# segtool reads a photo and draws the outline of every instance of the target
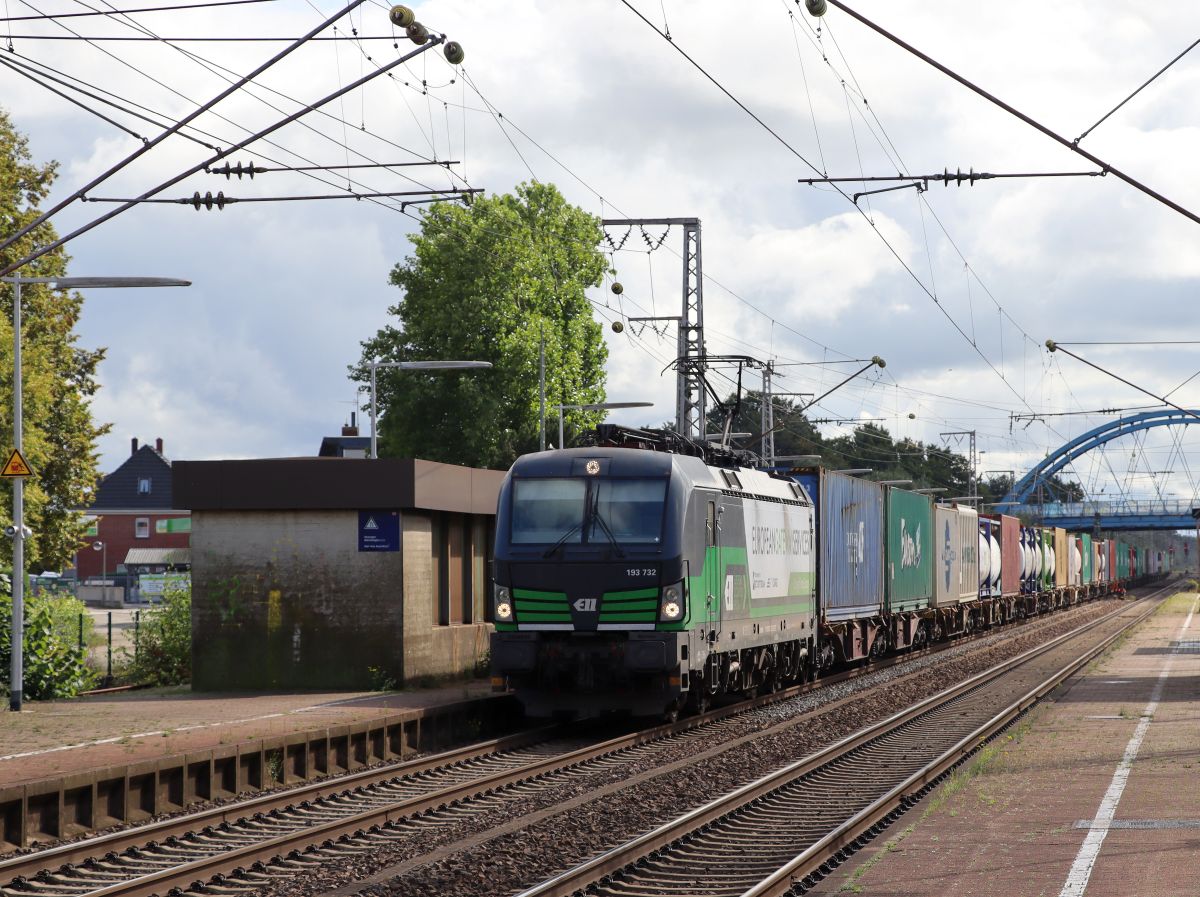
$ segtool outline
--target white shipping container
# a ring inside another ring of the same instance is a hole
[[[979,550],[978,515],[974,508],[937,505],[934,510],[934,530],[937,565],[934,572],[934,605],[941,607],[977,599],[979,586],[978,557]]]

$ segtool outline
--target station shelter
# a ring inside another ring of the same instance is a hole
[[[413,459],[305,458],[174,462],[174,499],[191,513],[193,689],[361,689],[426,681],[470,673],[486,661],[490,631],[490,566],[497,495],[505,473]]]

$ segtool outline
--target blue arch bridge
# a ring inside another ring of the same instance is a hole
[[[1073,531],[1090,530],[1096,527],[1111,531],[1134,530],[1179,530],[1195,528],[1200,512],[1200,502],[1183,500],[1124,500],[1064,502],[1054,500],[1054,491],[1049,479],[1080,456],[1115,439],[1162,426],[1185,426],[1200,423],[1199,412],[1186,412],[1172,408],[1135,414],[1112,420],[1068,442],[1053,452],[1014,484],[997,508],[1004,513],[1022,516],[1044,525],[1057,526]]]

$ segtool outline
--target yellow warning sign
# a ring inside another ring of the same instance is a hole
[[[19,451],[14,449],[0,472],[0,476],[12,478],[23,477],[27,477],[32,475],[32,471]]]

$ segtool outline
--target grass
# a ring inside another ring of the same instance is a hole
[[[839,888],[839,892],[861,893],[865,890],[859,881],[871,868],[888,854],[898,849],[899,843],[915,830],[915,823],[907,827],[895,837],[885,842],[882,849],[877,852],[865,862],[856,868],[845,883]]]
[[[1031,714],[1027,716],[1007,734],[990,742],[973,755],[969,762],[961,766],[945,780],[941,787],[933,793],[919,819],[905,828],[893,838],[884,843],[883,847],[852,871],[838,891],[849,893],[863,893],[865,889],[861,881],[870,869],[890,853],[896,851],[903,840],[913,833],[917,826],[927,818],[945,807],[952,797],[961,792],[970,783],[979,778],[1002,770],[1003,751],[1011,743],[1019,742],[1031,729],[1034,721]],[[995,806],[999,799],[981,787],[978,792],[979,800],[989,806]],[[959,810],[951,807],[948,812],[951,817],[957,817]],[[932,835],[929,839],[934,843],[939,840],[938,836]]]

